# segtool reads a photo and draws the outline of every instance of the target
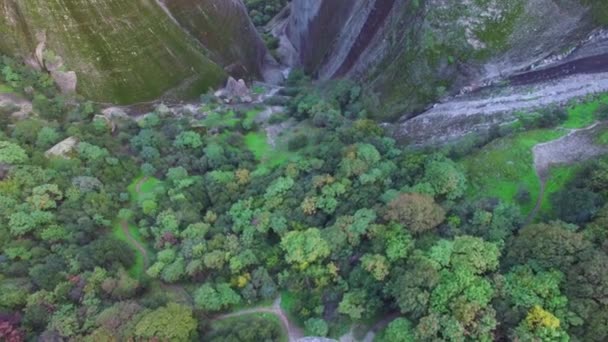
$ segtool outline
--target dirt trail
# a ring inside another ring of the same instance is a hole
[[[538,144],[533,147],[534,164],[535,170],[540,182],[540,190],[535,207],[526,220],[525,224],[531,223],[538,213],[542,206],[547,181],[550,175],[550,167],[556,165],[568,165],[588,160],[603,154],[608,153],[608,147],[599,145],[594,142],[594,138],[597,132],[608,127],[608,123],[599,123],[599,122],[585,128],[571,130],[568,134],[558,139]]]
[[[129,225],[127,221],[123,219],[120,223],[122,231],[128,239],[131,244],[142,254],[144,261],[144,268],[147,269],[150,265],[150,259],[148,254],[145,248],[130,234]]]
[[[288,334],[289,342],[295,342],[304,336],[303,331],[293,324],[290,323],[289,319],[286,314],[281,307],[281,297],[278,297],[273,303],[273,305],[268,307],[259,307],[255,308],[245,309],[228,314],[222,315],[213,320],[220,320],[233,317],[238,317],[250,314],[259,313],[267,313],[276,315],[280,320],[285,330]]]

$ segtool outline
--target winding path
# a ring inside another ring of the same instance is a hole
[[[148,253],[146,249],[130,234],[129,225],[127,221],[123,219],[120,223],[123,232],[131,244],[142,254],[144,262],[144,269],[147,269],[150,265],[150,261]]]

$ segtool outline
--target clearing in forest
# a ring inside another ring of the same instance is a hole
[[[521,208],[524,216],[534,213],[549,213],[552,209],[548,198],[554,193],[560,190],[570,180],[575,176],[581,165],[574,163],[551,163],[546,171],[542,181],[537,174],[534,151],[535,146],[559,140],[566,137],[571,131],[591,126],[598,118],[598,109],[604,104],[608,104],[608,94],[589,98],[585,101],[567,106],[568,119],[559,127],[554,129],[540,129],[522,132],[495,140],[477,152],[463,158],[460,162],[467,171],[469,182],[468,195],[472,197],[495,197],[509,203],[517,203]],[[520,198],[519,203],[516,195],[528,192],[529,196]]]

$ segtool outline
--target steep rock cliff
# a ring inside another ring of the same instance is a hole
[[[0,52],[21,57],[32,64],[66,74],[74,70],[77,79],[76,88],[78,92],[88,98],[98,101],[124,104],[152,100],[162,96],[169,98],[194,96],[221,83],[226,75],[224,68],[232,64],[242,65],[253,76],[260,76],[266,51],[255,31],[250,29],[251,23],[240,1],[206,0],[137,0],[125,1],[121,0],[0,0]],[[236,31],[237,27],[246,27]]]
[[[459,1],[437,0],[293,0],[287,33],[298,53],[301,65],[322,80],[345,76],[352,77],[363,81],[377,111],[376,118],[393,119],[403,114],[407,116],[420,111],[437,98],[467,87],[475,87],[525,69],[542,60],[574,46],[595,28],[589,8],[578,1],[548,0],[467,0]]]
[[[164,4],[178,23],[205,46],[211,59],[224,66],[226,71],[237,77],[256,77],[272,83],[278,82],[281,76],[276,62],[270,54],[252,22],[249,19],[246,7],[241,0],[207,0],[203,1],[183,0],[163,0]]]

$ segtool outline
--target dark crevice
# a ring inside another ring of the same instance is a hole
[[[359,35],[352,46],[346,58],[340,67],[333,76],[333,78],[342,77],[351,70],[363,52],[368,46],[378,31],[385,22],[393,7],[395,0],[376,0],[374,7],[371,12]]]

